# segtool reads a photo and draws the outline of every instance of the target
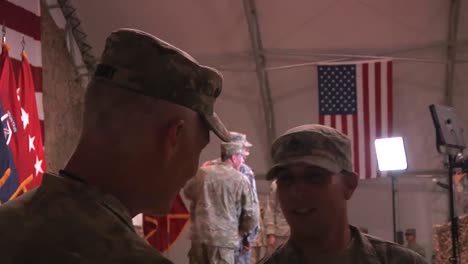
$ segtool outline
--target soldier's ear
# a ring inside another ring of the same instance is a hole
[[[164,143],[168,151],[174,150],[178,145],[183,144],[183,143],[180,138],[181,138],[183,128],[185,127],[185,121],[180,119],[170,121],[165,132],[165,138]]]
[[[352,196],[354,192],[357,187],[359,179],[359,177],[356,173],[352,172],[341,172],[344,184],[344,190],[343,195],[344,193],[344,198],[347,200],[351,199]]]

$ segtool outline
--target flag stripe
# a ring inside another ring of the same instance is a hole
[[[381,78],[381,84],[380,99],[381,105],[380,107],[382,115],[381,116],[381,136],[385,138],[386,137],[388,137],[388,118],[389,112],[388,114],[387,91],[387,82],[386,78]],[[387,72],[387,68],[388,62],[384,62],[386,63],[382,63],[381,71],[381,76],[386,76]]]
[[[37,67],[42,67],[42,59],[41,46],[41,42],[32,38],[29,36],[15,30],[11,28],[7,27],[6,30],[6,42],[10,48],[10,57],[18,61],[21,61],[21,57],[22,47],[21,43],[24,35],[25,45],[25,50],[28,55],[28,59],[31,65]]]
[[[22,0],[8,0],[15,5],[21,7],[30,12],[40,17],[40,1]]]
[[[381,100],[381,63],[379,62],[375,64],[375,109],[376,127],[375,132],[376,138],[380,138],[382,135],[382,125],[381,127],[382,120],[381,115],[382,117]]]
[[[355,166],[354,159],[354,134],[353,119],[353,115],[346,115],[346,122],[345,120],[346,126],[346,134],[351,140],[352,159],[353,163]],[[354,166],[354,171],[356,171],[356,167]]]
[[[387,90],[388,110],[388,117],[389,115],[388,122],[388,136],[392,136],[393,132],[393,86],[393,81],[391,77],[393,73],[393,63],[394,62],[390,61],[387,66]]]
[[[330,115],[326,115],[325,118],[325,120],[324,121],[327,126],[331,126],[331,116]]]
[[[364,109],[362,106],[364,105],[363,94],[363,65],[359,65],[356,68],[356,82],[358,107],[357,112],[357,118],[356,123],[357,129],[355,130],[357,137],[357,145],[358,145],[357,149],[356,156],[358,156],[358,161],[360,177],[366,179],[365,164],[365,146],[364,113]]]
[[[382,136],[382,115],[386,115],[382,113],[381,91],[382,87],[381,78],[382,73],[381,72],[382,68],[380,62],[376,63],[375,64],[375,116],[376,120],[375,129],[375,138],[381,138]],[[376,173],[377,173],[376,177],[380,177],[382,176],[380,172],[377,168],[377,161],[375,157],[376,157],[375,146],[374,142],[371,142],[371,143],[373,150],[373,158],[374,156],[373,164],[375,168]]]
[[[363,171],[365,178],[369,178],[369,173],[371,168],[370,165],[369,147],[370,135],[369,127],[370,123],[369,110],[369,64],[364,64],[362,68],[363,72],[362,71],[363,76],[362,81],[363,79],[363,87],[362,85],[363,93],[363,107],[364,123],[363,121],[364,127],[364,139],[363,141],[364,145],[363,154],[364,152],[365,167]]]
[[[347,130],[346,127],[346,116],[338,115],[336,117],[337,122],[336,123],[336,129],[344,134],[346,134],[347,133],[343,130]]]
[[[376,113],[375,100],[376,96],[375,89],[376,85],[375,74],[375,64],[369,64],[368,70],[369,70],[368,74],[369,82],[368,88],[368,92],[369,98],[368,96],[369,116],[369,141],[366,142],[368,146],[368,152],[369,166],[368,177],[372,178],[376,178],[377,169],[376,162],[375,146],[374,142],[376,137],[376,129],[378,125],[376,121]]]
[[[360,152],[360,147],[362,144],[363,140],[360,140],[358,116],[359,115],[355,114],[353,116],[352,114],[353,120],[353,137],[354,147],[353,145],[354,153],[354,164],[356,172],[362,177],[363,173],[361,163],[360,155],[361,151]]]
[[[4,0],[0,0],[0,18],[5,22],[6,26],[33,38],[40,41],[40,17],[33,13],[27,10],[8,1]],[[8,38],[8,31],[7,36]]]
[[[329,117],[331,118],[331,125],[330,126],[334,128],[336,128],[336,116],[334,115]]]
[[[325,124],[325,116],[323,115],[319,115],[319,124]]]

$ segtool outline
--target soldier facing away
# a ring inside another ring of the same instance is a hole
[[[88,86],[85,97],[83,127],[79,143],[66,166],[58,175],[46,172],[41,186],[0,207],[0,258],[2,264],[29,263],[172,263],[138,237],[133,228],[132,217],[140,213],[161,215],[168,213],[175,197],[187,181],[195,175],[198,165],[200,153],[209,141],[209,129],[213,130],[222,140],[229,141],[229,133],[213,111],[214,102],[221,92],[222,78],[217,71],[199,64],[188,54],[165,42],[147,33],[131,29],[121,29],[112,33],[107,39],[101,61]]]
[[[251,248],[261,228],[259,224],[251,233],[246,235],[245,237],[241,237],[241,241],[239,243],[239,248],[236,250],[235,259],[236,264],[243,264],[250,263],[252,254],[252,250]],[[242,145],[244,149],[244,156],[245,160],[249,157],[250,153],[250,148],[254,146],[248,141],[246,135],[238,132],[230,131],[230,142],[237,143]],[[253,171],[244,161],[238,169],[247,179],[249,182],[253,191],[255,198],[254,198],[258,203],[258,198],[256,186],[255,176]],[[207,166],[221,163],[221,159],[219,158],[204,163],[203,166]]]
[[[291,228],[291,236],[287,243],[279,248],[270,256],[265,258],[260,263],[274,264],[278,263],[299,264],[313,263],[344,264],[350,263],[363,264],[376,264],[380,263],[391,264],[421,264],[426,263],[422,257],[400,245],[364,234],[356,227],[349,225],[347,213],[347,202],[352,196],[357,186],[359,177],[353,171],[350,139],[336,129],[320,125],[305,125],[290,129],[284,134],[275,140],[271,148],[272,159],[274,164],[267,174],[267,180],[277,179],[277,195],[284,215]]]
[[[244,150],[242,144],[234,143],[222,143],[222,162],[211,165],[201,167],[196,176],[187,183],[183,192],[186,198],[190,201],[191,229],[191,248],[189,254],[189,263],[194,264],[234,264],[236,251],[239,246],[239,241],[252,232],[258,224],[259,216],[258,204],[249,182],[238,170],[244,159]]]

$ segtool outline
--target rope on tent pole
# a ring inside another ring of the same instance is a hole
[[[76,10],[70,0],[58,0],[58,4],[65,18],[68,28],[71,32],[81,54],[82,59],[89,73],[93,73],[95,69],[96,60],[92,52],[92,46],[88,43],[87,39],[87,35],[84,31],[81,26],[81,21],[78,17]]]

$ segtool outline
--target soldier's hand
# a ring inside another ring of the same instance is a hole
[[[276,237],[274,235],[270,234],[268,235],[267,236],[267,242],[269,246],[275,246],[276,241]]]
[[[243,245],[243,250],[244,252],[248,252],[251,248],[250,242],[249,242],[245,239],[244,238]]]
[[[271,235],[267,235],[267,247],[266,252],[267,250],[267,255],[269,255],[273,253],[275,249],[276,239],[276,237],[275,236],[270,234]]]

